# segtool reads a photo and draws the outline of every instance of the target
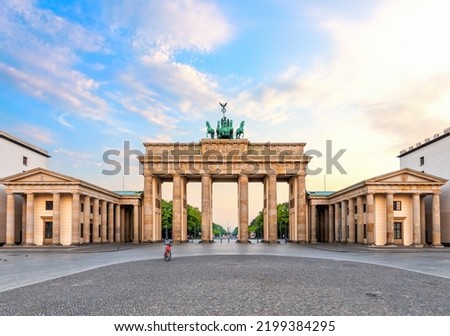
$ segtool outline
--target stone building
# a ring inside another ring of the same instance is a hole
[[[73,245],[95,243],[128,242],[139,242],[141,215],[141,192],[116,193],[78,179],[42,168],[35,168],[0,180],[4,184],[7,197],[7,206],[5,232],[5,246],[11,246],[17,244],[32,245]],[[19,203],[15,202],[16,197],[23,200]]]
[[[332,193],[310,193],[308,198],[310,212],[311,242],[333,242],[356,243],[380,246],[384,245],[393,246],[411,246],[421,247],[427,244],[434,246],[441,246],[440,203],[440,189],[448,180],[410,169],[405,168],[400,170],[369,179]],[[432,200],[432,208],[425,210],[425,198],[429,196]],[[425,221],[427,216],[431,218],[430,222]]]
[[[144,192],[114,192],[84,181],[40,167],[22,171],[1,179],[6,205],[4,214],[5,220],[0,223],[0,244],[7,246],[20,244],[27,245],[77,245],[81,244],[123,242],[144,243],[161,241],[161,184],[167,182],[173,183],[173,212],[172,237],[175,242],[187,241],[187,182],[192,181],[201,182],[202,242],[212,242],[212,188],[215,181],[237,183],[239,242],[247,242],[249,238],[248,229],[249,220],[248,205],[249,199],[248,182],[263,183],[263,213],[264,221],[263,240],[270,243],[277,243],[277,181],[289,183],[289,241],[296,243],[336,242],[365,244],[373,246],[441,246],[441,222],[440,193],[447,180],[429,173],[407,168],[368,179],[336,192],[307,192],[305,181],[306,167],[311,158],[304,154],[305,143],[253,143],[246,139],[203,139],[197,143],[145,143],[146,153],[139,158],[144,170]]]
[[[415,144],[407,149],[401,151],[399,156],[401,168],[411,168],[423,172],[450,179],[450,128],[446,128],[443,132],[435,134],[433,136]],[[442,225],[442,242],[450,245],[450,184],[445,184],[441,190],[441,202],[440,213]],[[427,212],[431,214],[432,201],[428,196],[425,201]],[[431,215],[426,217],[427,223],[431,222]]]
[[[37,167],[48,168],[48,163],[50,156],[47,151],[16,137],[4,131],[0,130],[0,178],[26,171]],[[6,195],[4,185],[0,184],[0,243],[6,241]],[[17,217],[21,217],[21,198],[16,196],[15,200],[16,206],[19,210],[17,212]]]

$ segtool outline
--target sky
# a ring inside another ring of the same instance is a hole
[[[450,127],[450,19],[450,3],[445,0],[245,0],[169,0],[165,1],[139,0],[58,1],[0,0],[0,129],[50,151],[50,169],[88,181],[112,190],[143,190],[143,178],[138,175],[138,163],[132,159],[130,174],[104,175],[101,171],[112,168],[104,160],[104,153],[112,149],[124,153],[124,147],[144,152],[143,142],[192,142],[205,138],[205,120],[215,124],[221,116],[219,102],[227,102],[227,115],[236,124],[245,119],[245,137],[252,142],[306,142],[305,150],[314,153],[310,166],[322,173],[307,176],[307,190],[338,190],[352,184],[399,168],[398,152]],[[227,216],[231,204],[236,208],[237,200],[226,197],[237,186],[218,184],[214,186],[215,220],[222,223],[232,221]],[[256,200],[251,202],[251,215],[262,206],[261,185],[253,185],[250,190]],[[200,205],[198,185],[188,186],[188,203]],[[279,201],[287,198],[286,185],[279,185]],[[340,169],[326,164],[338,154]],[[170,184],[164,184],[163,196],[170,197]]]

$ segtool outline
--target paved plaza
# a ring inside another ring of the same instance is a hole
[[[225,241],[212,244],[190,244],[174,245],[173,258],[169,263],[162,260],[163,244],[136,245],[132,244],[107,244],[71,247],[0,248],[0,315],[177,315],[251,315],[329,315],[450,315],[450,248],[374,248],[356,245],[326,244],[303,245],[297,244],[240,244]]]

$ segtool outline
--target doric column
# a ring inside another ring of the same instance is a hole
[[[329,231],[330,221],[329,212],[329,208],[327,205],[324,209],[324,231],[323,242],[329,242]]]
[[[276,183],[276,175],[267,175],[264,180],[265,188],[266,195],[265,196],[267,204],[267,211],[266,216],[264,216],[265,223],[263,228],[268,231],[264,233],[264,238],[267,242],[272,243],[277,243],[277,206]]]
[[[108,204],[108,241],[109,243],[113,243],[114,241],[114,203],[110,202]]]
[[[386,195],[386,245],[394,245],[394,225],[393,204],[393,193],[389,193],[387,194]]]
[[[424,246],[425,245],[427,244],[426,239],[426,214],[425,197],[421,197],[420,204],[421,202],[421,242]]]
[[[338,202],[334,204],[335,210],[334,212],[335,216],[335,242],[340,242],[341,238],[340,233],[341,235],[341,224],[340,207],[340,203]]]
[[[201,176],[202,193],[201,191],[202,203],[202,242],[212,242],[212,179],[210,175],[205,174]]]
[[[373,193],[369,193],[366,197],[367,217],[367,244],[370,245],[374,245],[375,243],[375,224],[374,203],[374,195]]]
[[[239,242],[244,243],[248,243],[248,223],[249,219],[248,210],[248,175],[240,175],[238,178],[238,209],[239,227],[238,236]]]
[[[297,181],[296,199],[295,206],[296,204],[297,226],[298,233],[297,234],[298,242],[304,243],[307,242],[307,224],[306,209],[307,205],[306,202],[305,173],[301,171],[296,177]]]
[[[182,237],[183,210],[183,184],[182,177],[177,174],[173,176],[173,204],[172,227],[172,238],[174,242],[182,242],[183,238]]]
[[[53,233],[52,244],[56,245],[60,245],[60,226],[61,228],[60,220],[61,216],[60,215],[60,193],[53,193]]]
[[[139,209],[138,205],[134,205],[133,208],[133,235],[132,242],[135,243],[139,243]]]
[[[177,242],[181,242],[181,232],[182,210],[181,208],[182,204],[181,179],[181,175],[173,175],[173,184],[172,217],[172,240]]]
[[[34,238],[34,194],[32,193],[27,193],[26,198],[26,230],[25,245],[27,245],[31,246],[35,245]]]
[[[87,194],[84,197],[84,204],[83,209],[84,207],[83,220],[83,244],[89,244],[90,242],[90,219],[91,215],[90,206],[90,198]]]
[[[314,204],[312,205],[311,206],[311,243],[317,243],[317,234],[316,236],[317,228],[317,208],[315,204]]]
[[[101,200],[100,205],[101,210],[100,237],[100,242],[103,243],[107,243],[107,203],[105,200]]]
[[[125,229],[126,227],[127,222],[126,217],[126,209],[124,205],[120,210],[120,240],[118,240],[122,243],[126,241]]]
[[[347,216],[348,218],[347,211],[347,201],[343,200],[345,201],[341,201],[341,242],[347,242]]]
[[[415,192],[412,196],[413,202],[413,245],[416,247],[424,247],[421,243],[421,219],[420,208],[421,210],[420,201],[420,194],[416,193]]]
[[[12,193],[7,193],[7,198],[6,219],[6,241],[5,246],[14,246],[15,244],[15,195]]]
[[[362,196],[358,196],[357,199],[357,233],[356,240],[357,238],[357,243],[362,244],[364,243],[364,211],[363,200]]]
[[[348,220],[348,243],[355,243],[355,209],[354,200],[355,199],[351,198],[348,201],[348,207],[349,211]]]
[[[121,241],[121,206],[118,204],[116,204],[115,207],[115,229],[114,227],[115,235],[114,240],[117,244],[118,243]]]
[[[79,193],[75,193],[73,194],[72,195],[72,245],[76,245],[80,244],[80,195]]]
[[[95,243],[99,243],[98,234],[99,218],[99,200],[98,198],[94,198],[94,202],[92,208],[92,242]]]
[[[154,176],[150,175],[145,175],[144,180],[144,194],[143,205],[144,209],[143,222],[143,242],[152,242],[154,239],[153,235],[154,223],[154,208],[155,206],[154,201],[155,197],[154,192]]]
[[[327,207],[329,208],[328,214],[329,218],[329,225],[328,229],[329,229],[328,237],[329,237],[328,241],[329,243],[333,243],[335,240],[335,232],[334,225],[335,225],[334,218],[334,206],[335,205],[331,204]]]
[[[440,212],[440,196],[438,193],[434,193],[432,197],[432,246],[436,247],[440,247],[442,246],[441,241],[441,233]]]

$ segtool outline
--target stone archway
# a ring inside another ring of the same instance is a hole
[[[173,242],[183,242],[187,240],[186,195],[186,185],[188,181],[201,181],[202,242],[212,242],[212,186],[215,181],[225,181],[238,183],[238,215],[239,241],[248,242],[248,183],[254,181],[261,181],[264,185],[264,240],[271,243],[277,243],[277,182],[282,180],[290,184],[289,201],[290,206],[289,237],[292,242],[307,242],[307,210],[305,184],[306,166],[311,157],[304,155],[304,143],[252,143],[246,139],[203,139],[199,142],[183,143],[145,143],[145,155],[139,157],[144,170],[143,233],[142,241],[147,242],[161,241],[161,182],[173,181]]]

